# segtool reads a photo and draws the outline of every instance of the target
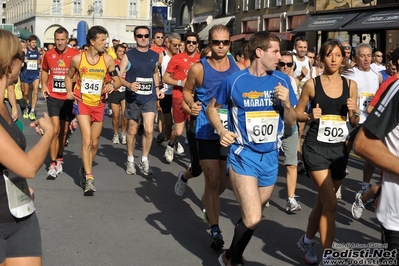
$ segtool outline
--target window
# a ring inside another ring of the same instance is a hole
[[[129,16],[132,17],[137,17],[137,0],[129,0]]]
[[[243,11],[248,11],[248,0],[243,0]]]
[[[102,0],[94,0],[93,2],[93,6],[94,14],[98,15],[102,15],[103,13],[103,5]]]
[[[226,7],[226,14],[233,14],[237,12],[237,1],[239,0],[227,0]]]
[[[82,14],[82,5],[81,0],[74,0],[73,3],[73,14],[78,15]]]
[[[53,0],[52,3],[52,13],[55,14],[60,14],[61,12],[61,0]]]

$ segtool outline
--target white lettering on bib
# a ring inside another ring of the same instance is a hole
[[[31,214],[35,211],[35,207],[30,195],[29,187],[27,183],[26,179],[15,176],[11,177],[9,170],[3,170],[3,177],[5,181],[6,190],[8,201],[9,209],[12,215],[17,218],[22,218],[27,216]]]
[[[226,130],[228,130],[228,110],[226,109],[218,109],[218,112],[221,123]],[[216,129],[214,132],[217,133]]]
[[[124,92],[126,89],[126,87],[124,86],[120,86],[118,89],[119,92]]]
[[[62,93],[66,93],[65,80],[65,76],[54,76],[53,79],[53,91],[56,92]]]
[[[102,93],[103,81],[101,80],[93,79],[83,78],[81,84],[81,93],[84,94],[97,95],[101,95]]]
[[[317,140],[321,142],[330,143],[336,143],[345,142],[348,134],[349,133],[348,128],[346,122],[346,118],[344,118],[339,115],[321,115],[318,131]]]
[[[279,118],[279,114],[274,111],[256,111],[252,112],[245,112],[246,129],[249,141],[256,143],[264,143],[275,142],[277,138],[277,134]]]
[[[136,80],[139,84],[139,88],[136,92],[136,94],[145,95],[151,95],[152,93],[152,89],[153,79],[151,78],[143,78],[137,77]]]
[[[370,102],[374,96],[375,94],[373,93],[361,92],[360,97],[360,104],[359,109],[364,112],[366,112],[368,106]]]
[[[36,60],[28,60],[27,63],[27,70],[38,70],[38,61]]]

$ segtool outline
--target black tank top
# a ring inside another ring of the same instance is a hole
[[[5,183],[2,172],[5,168],[0,162],[0,218],[0,222],[6,222],[15,220],[14,216],[10,213],[8,205],[8,201],[6,193]],[[13,120],[9,125],[6,120],[0,115],[0,122],[1,126],[5,129],[7,133],[11,136],[21,149],[25,150],[26,146],[26,139],[23,133],[18,127]],[[16,157],[15,160],[19,160]]]
[[[314,79],[315,85],[315,95],[311,102],[311,107],[315,109],[317,102],[322,110],[322,115],[338,115],[346,117],[348,116],[347,100],[350,96],[350,89],[347,82],[346,78],[341,76],[343,83],[343,88],[341,96],[337,98],[331,98],[325,94],[324,90],[321,83],[320,76],[319,76]],[[326,145],[342,145],[342,143],[327,143],[318,141],[317,137],[319,125],[319,119],[311,122],[309,129],[306,135],[305,141],[307,144]]]

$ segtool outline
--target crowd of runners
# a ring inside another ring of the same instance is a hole
[[[398,248],[399,210],[395,200],[399,194],[398,143],[399,114],[397,101],[399,49],[391,51],[384,65],[382,52],[365,43],[352,47],[348,42],[332,39],[325,41],[318,51],[309,50],[306,37],[295,38],[293,50],[280,51],[280,38],[265,31],[255,33],[245,45],[232,54],[229,29],[223,25],[214,25],[209,31],[208,46],[199,50],[199,35],[191,31],[182,36],[176,33],[165,34],[161,31],[152,32],[148,26],[139,26],[134,29],[135,48],[130,48],[115,35],[112,39],[112,45],[107,49],[108,32],[103,26],[94,26],[88,30],[86,44],[80,47],[76,39],[71,38],[66,28],[60,27],[54,32],[54,43],[41,53],[36,46],[37,38],[34,34],[25,42],[1,30],[0,46],[10,46],[14,54],[0,56],[1,83],[0,136],[11,143],[0,148],[0,170],[15,173],[14,181],[27,188],[26,178],[33,178],[49,151],[48,178],[57,178],[69,164],[63,157],[69,133],[78,127],[81,134],[81,166],[78,172],[85,197],[96,193],[94,163],[106,113],[112,116],[113,135],[108,138],[114,144],[126,145],[125,173],[134,176],[138,170],[145,176],[154,174],[149,161],[149,155],[153,141],[160,143],[166,142],[163,163],[174,162],[175,154],[184,154],[183,135],[187,141],[191,165],[178,173],[175,194],[182,197],[190,179],[203,175],[205,186],[203,193],[204,219],[209,225],[210,248],[221,251],[225,245],[219,223],[221,209],[219,197],[231,183],[241,210],[241,217],[234,227],[234,237],[228,249],[222,252],[218,260],[221,266],[243,265],[243,253],[262,217],[263,208],[268,205],[278,175],[279,155],[283,155],[287,186],[286,213],[292,213],[303,210],[295,194],[298,174],[302,174],[312,178],[318,197],[309,216],[307,228],[297,244],[306,263],[324,265],[330,257],[319,259],[313,247],[313,240],[319,231],[322,250],[331,249],[334,239],[337,202],[341,197],[340,187],[348,174],[347,163],[352,149],[365,159],[362,184],[354,200],[351,213],[355,219],[361,218],[365,204],[378,199],[377,217],[381,223],[383,238],[390,250]],[[1,185],[1,202],[4,206],[0,214],[0,221],[12,225],[22,219],[34,229],[28,234],[35,234],[34,243],[18,253],[13,250],[24,238],[16,235],[12,248],[7,246],[11,242],[2,238],[6,245],[0,248],[0,263],[11,264],[16,257],[27,260],[28,265],[41,265],[40,239],[31,192],[21,189],[23,197],[12,207],[8,184],[12,178],[5,178]],[[24,153],[24,142],[13,127],[21,112],[23,118],[30,120],[42,138],[31,151]],[[31,169],[19,169],[6,158],[11,149],[17,150],[11,155],[26,158],[41,149]],[[47,113],[41,118],[37,118],[36,108],[39,92],[46,101]],[[380,185],[369,184],[376,166],[384,173]],[[137,155],[137,146],[141,146],[141,157]],[[11,105],[9,114],[4,99]],[[141,134],[141,144],[136,141]]]

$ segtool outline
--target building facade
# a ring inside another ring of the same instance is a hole
[[[56,28],[63,26],[74,36],[76,36],[77,25],[81,21],[86,21],[88,28],[94,25],[100,25],[104,27],[108,30],[110,39],[113,36],[119,36],[122,42],[134,44],[133,32],[134,28],[139,25],[145,25],[150,26],[152,22],[150,19],[152,10],[151,6],[158,4],[152,0],[57,0],[6,0],[7,7],[6,18],[6,23],[14,24],[16,30],[26,30],[33,34],[37,35],[44,44],[52,43],[54,39],[53,35]]]

